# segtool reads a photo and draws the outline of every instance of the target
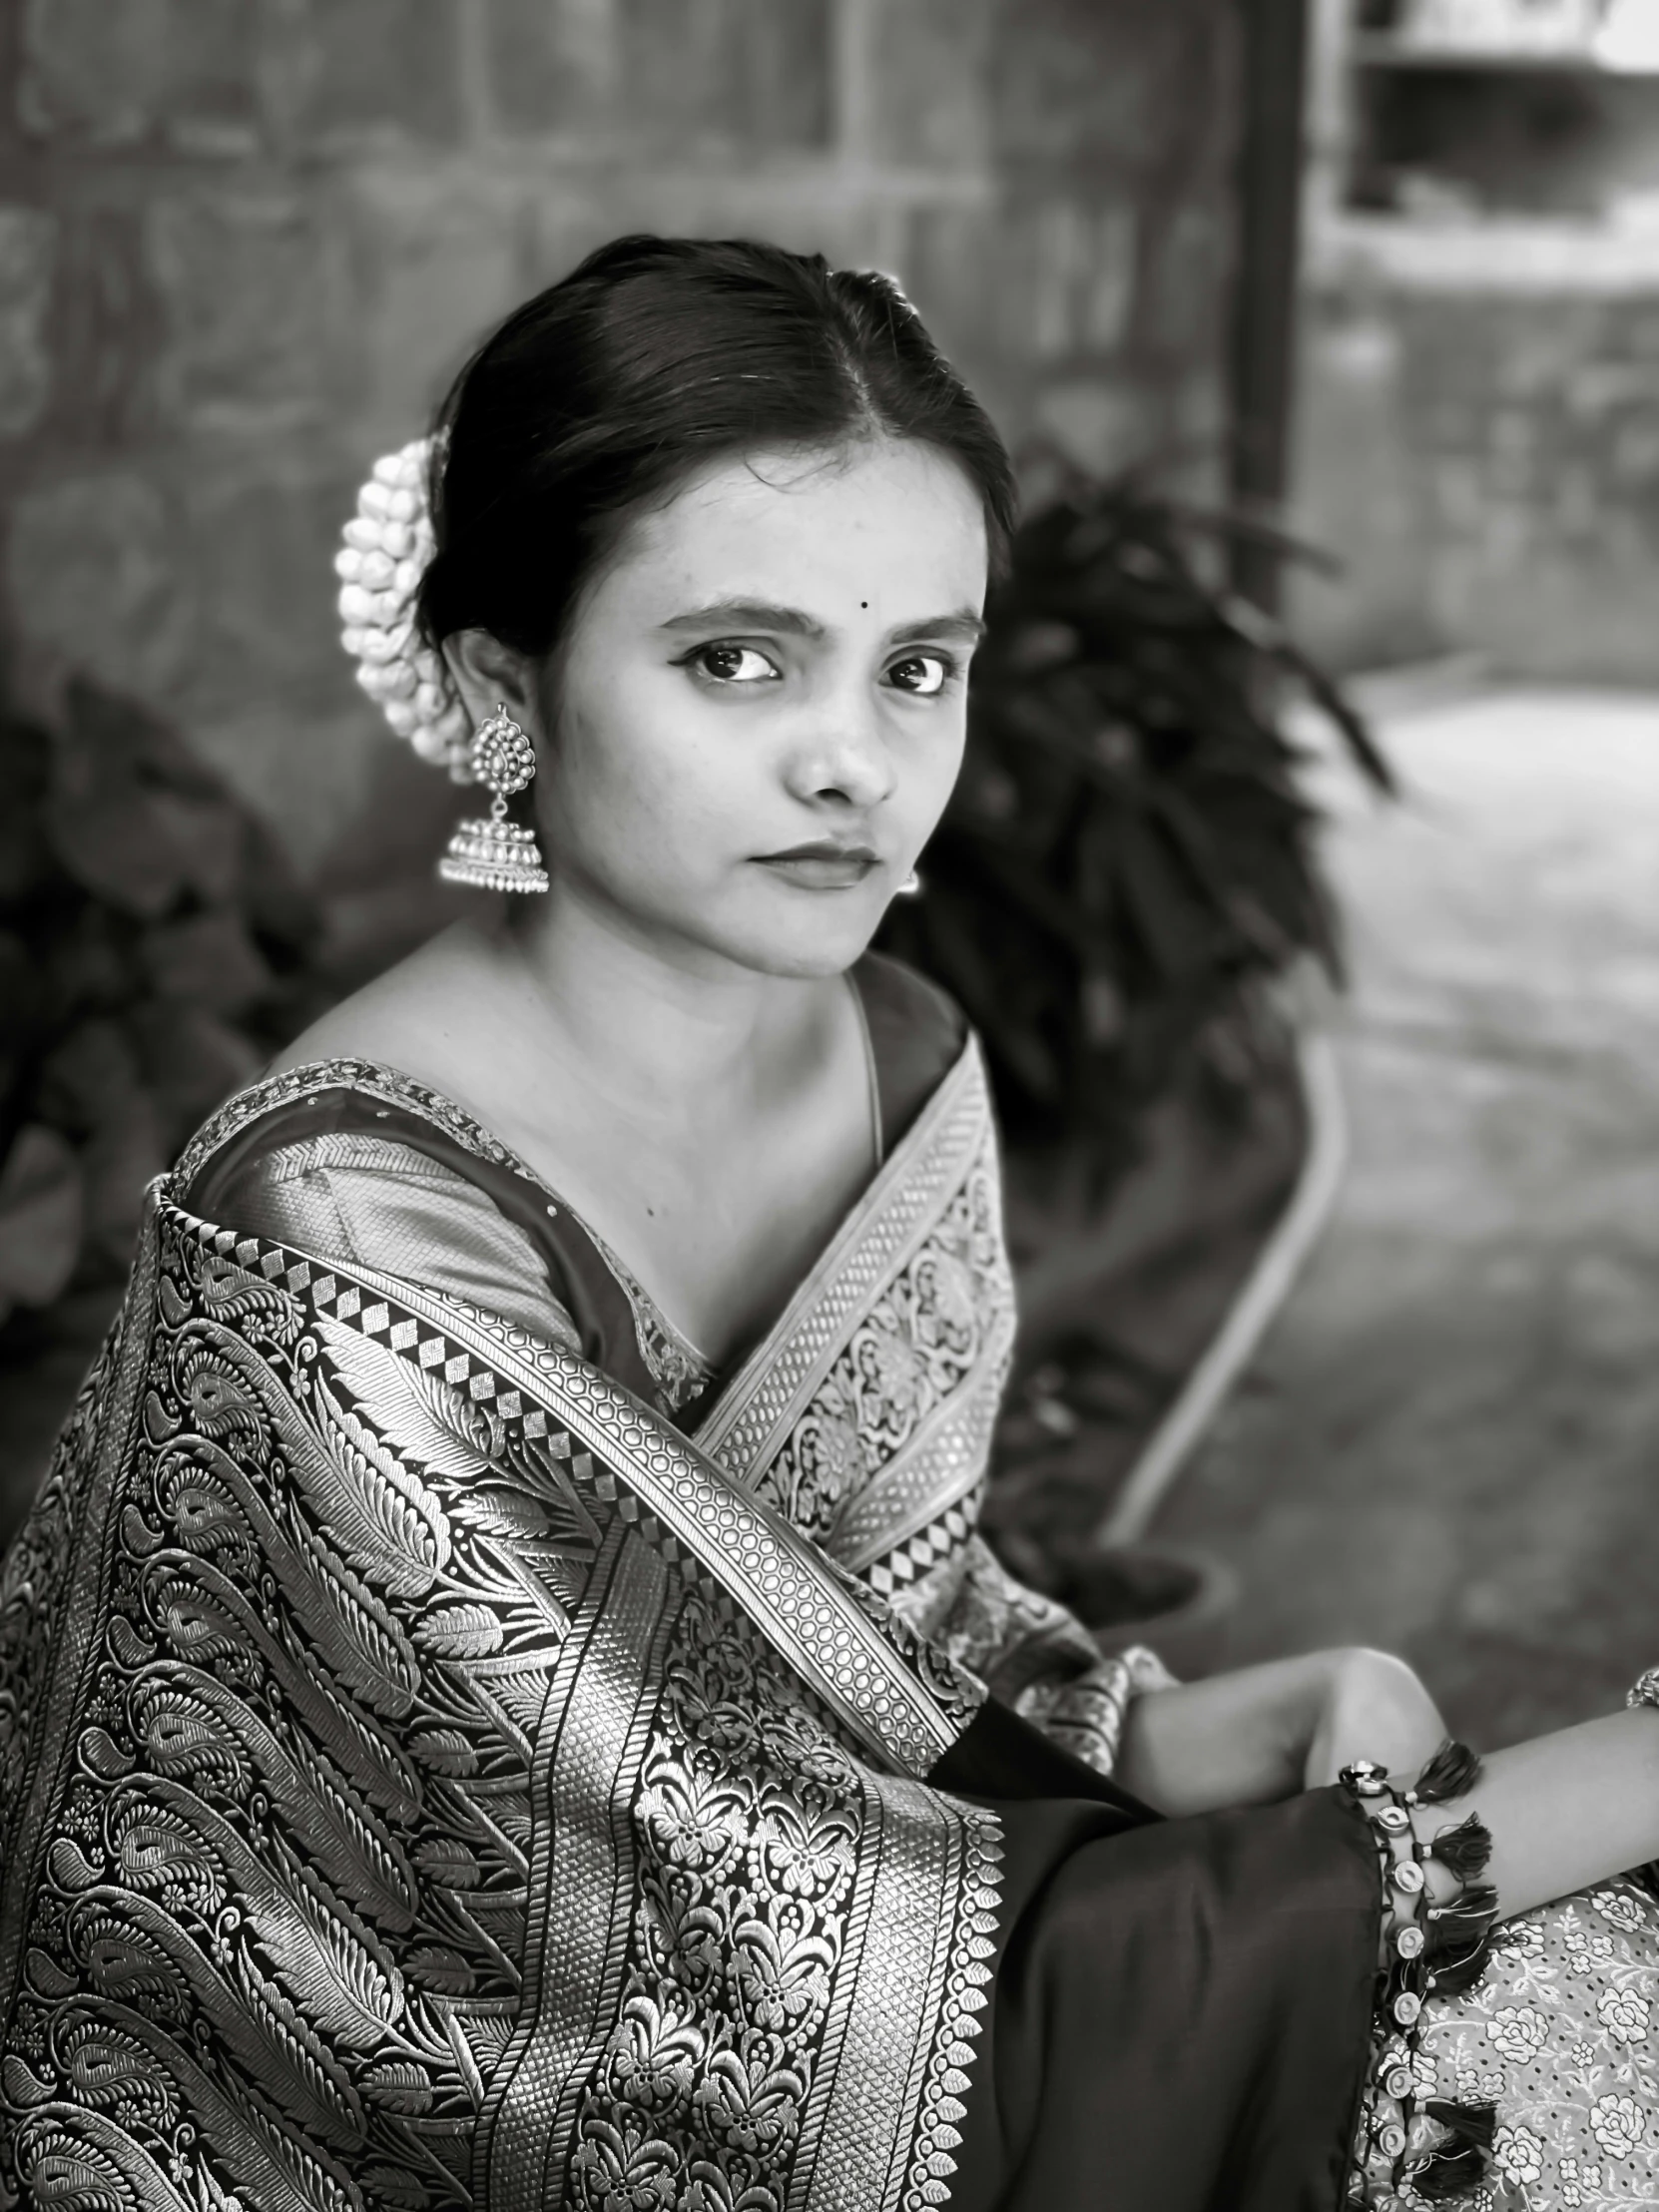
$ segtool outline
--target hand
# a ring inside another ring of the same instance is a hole
[[[1343,1767],[1360,1758],[1378,1761],[1392,1775],[1412,1778],[1448,1735],[1442,1716],[1413,1670],[1400,1659],[1373,1650],[1358,1647],[1325,1654],[1330,1673],[1325,1698],[1307,1755],[1303,1780],[1308,1789],[1334,1784]]]

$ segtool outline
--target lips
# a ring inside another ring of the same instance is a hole
[[[799,887],[816,890],[838,890],[856,886],[881,864],[880,856],[870,847],[826,841],[803,845],[760,857],[758,863]]]

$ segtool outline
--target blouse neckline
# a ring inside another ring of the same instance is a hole
[[[631,1311],[641,1354],[659,1386],[676,1401],[678,1410],[717,1411],[786,1332],[807,1291],[822,1275],[886,1183],[916,1101],[918,1067],[897,1064],[915,1057],[914,1038],[943,1007],[954,1024],[948,1063],[926,1087],[930,1096],[961,1061],[965,1031],[953,1006],[919,977],[880,956],[866,955],[846,977],[858,1018],[868,1077],[874,1165],[778,1316],[720,1368],[680,1329],[618,1255],[558,1190],[465,1107],[442,1091],[385,1063],[349,1056],[302,1064],[249,1087],[208,1118],[177,1164],[176,1188],[187,1191],[205,1168],[270,1116],[312,1103],[325,1091],[349,1091],[383,1100],[538,1195],[548,1216],[562,1215],[573,1225]],[[923,1060],[936,1056],[946,1037],[943,1030],[921,1042]],[[877,994],[874,1014],[865,994],[872,982]],[[882,1075],[894,1076],[891,1097]]]

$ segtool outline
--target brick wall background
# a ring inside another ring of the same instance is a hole
[[[757,233],[896,272],[1013,438],[1043,429],[1096,466],[1167,452],[1213,462],[1220,438],[1235,96],[1232,0],[18,0],[0,15],[0,463],[6,633],[33,668],[55,653],[164,709],[268,818],[326,892],[338,932],[383,930],[396,881],[428,866],[454,795],[380,734],[337,647],[330,552],[366,460],[411,435],[480,330],[603,239],[627,228]]]

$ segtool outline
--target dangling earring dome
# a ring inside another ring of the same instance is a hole
[[[481,783],[493,793],[490,817],[465,819],[458,824],[437,871],[445,880],[513,893],[546,893],[551,885],[533,830],[507,820],[507,799],[530,786],[536,772],[535,754],[529,738],[500,703],[494,715],[480,725],[471,742],[467,763],[470,780]]]

